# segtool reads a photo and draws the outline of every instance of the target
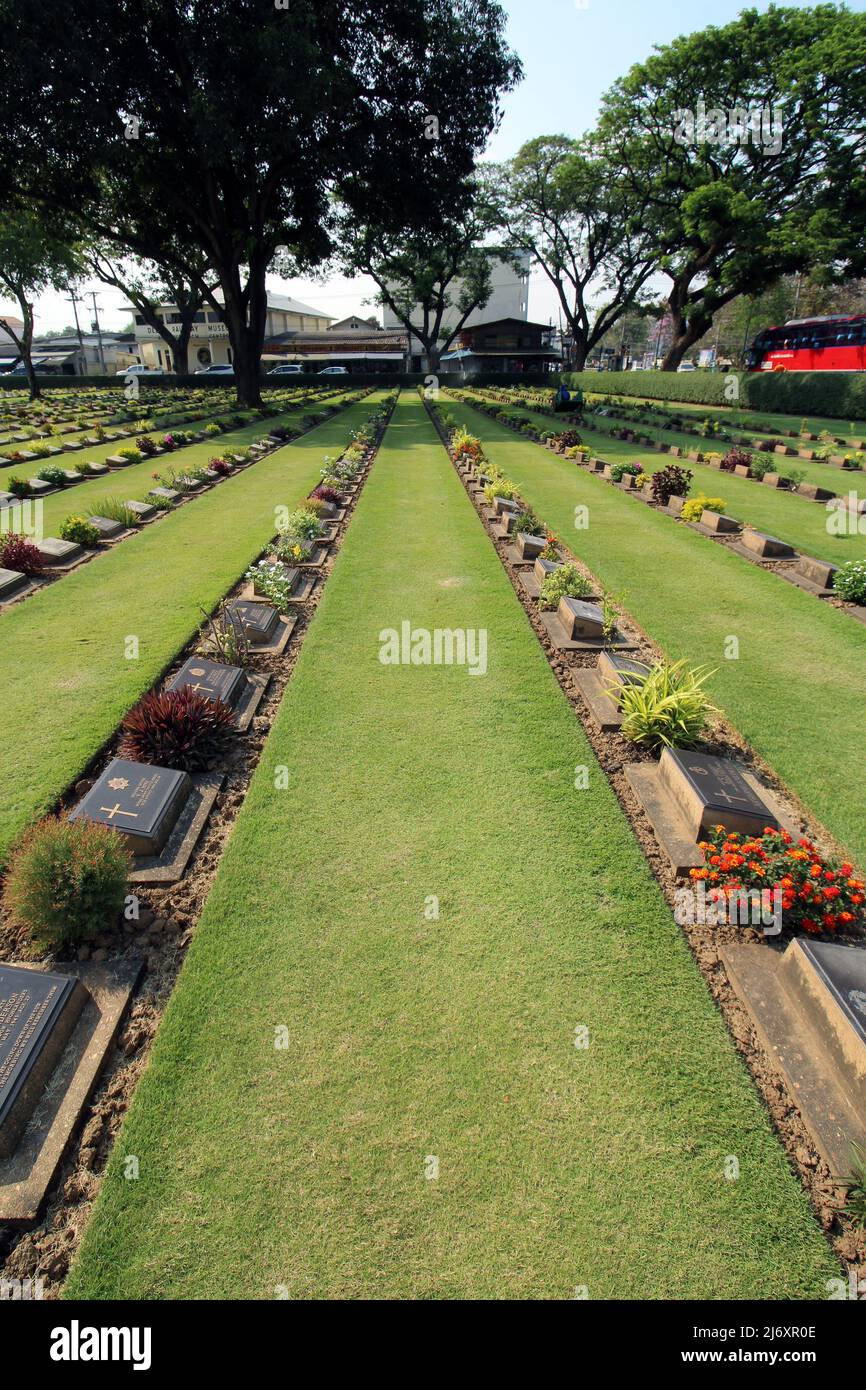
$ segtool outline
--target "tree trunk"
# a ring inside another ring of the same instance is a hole
[[[438,374],[440,369],[440,352],[437,345],[430,346],[428,345],[425,349],[426,372],[430,374]]]
[[[690,317],[686,318],[686,308],[688,304],[689,284],[692,278],[691,273],[688,280],[675,281],[667,302],[674,329],[672,343],[661,364],[661,371],[676,371],[690,347],[704,336],[712,325],[712,316],[704,314],[698,308],[694,308]]]
[[[237,269],[233,266],[224,273],[221,266],[217,267],[224,298],[224,311],[231,346],[238,405],[246,408],[258,408],[262,406],[260,373],[267,309],[267,296],[265,281],[268,258],[260,248],[249,257],[247,303],[244,298]]]
[[[572,349],[570,366],[569,369],[575,372],[581,372],[585,370],[585,366],[588,355],[588,347],[584,344],[575,343]]]
[[[29,386],[30,398],[31,401],[36,400],[41,398],[41,391],[32,361],[29,347],[24,349],[23,354]]]
[[[189,375],[189,345],[192,329],[192,323],[184,325],[176,338],[173,353],[175,373],[179,376]]]

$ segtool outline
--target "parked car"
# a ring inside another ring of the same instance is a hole
[[[677,371],[680,372],[687,372],[696,371],[697,369],[696,365],[692,362],[684,361],[678,366]]]
[[[157,375],[161,376],[166,374],[161,369],[148,367],[143,364],[136,364],[129,367],[116,370],[115,376],[124,377],[131,375],[139,376],[150,375]]]
[[[348,370],[343,366],[331,366],[321,370],[320,375],[349,375]]]
[[[197,375],[229,375],[234,376],[234,368],[232,364],[228,363],[224,364],[212,364],[204,368],[199,369],[194,373]]]
[[[304,370],[300,364],[280,364],[270,369],[269,375],[281,374],[279,375],[299,374]]]

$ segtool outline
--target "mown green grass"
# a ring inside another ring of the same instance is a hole
[[[194,634],[204,609],[210,612],[275,532],[275,505],[293,506],[317,480],[325,453],[334,453],[369,415],[374,395],[247,469],[5,613],[0,621],[0,737],[4,753],[4,794],[0,802],[0,861],[17,835],[75,779],[115,729],[125,712],[155,681]],[[126,658],[130,636],[138,639],[138,659]]]
[[[866,663],[866,631],[858,622],[661,513],[644,505],[569,461],[515,434],[471,408],[446,399],[446,411],[483,439],[488,456],[514,481],[539,515],[624,603],[640,624],[673,657],[711,666],[715,671],[708,688],[739,730],[858,861],[866,864],[866,804],[860,790],[866,775],[866,752],[862,735]],[[589,508],[589,527],[575,529],[575,507]],[[731,636],[739,641],[739,657],[727,658]]]
[[[71,515],[88,516],[99,513],[99,503],[107,498],[116,498],[123,502],[131,500],[144,500],[151,489],[159,485],[154,475],[160,475],[167,481],[171,472],[181,475],[188,469],[197,466],[206,466],[211,458],[250,444],[262,438],[277,425],[298,425],[303,416],[315,412],[316,406],[298,405],[286,410],[283,414],[255,421],[250,424],[178,450],[72,486],[42,499],[42,530],[44,536],[57,536],[63,521]],[[121,444],[106,447],[105,453],[117,452]],[[342,397],[328,399],[328,404],[340,404]],[[20,528],[25,529],[22,510]],[[63,463],[59,458],[51,462]],[[63,462],[64,467],[74,466]]]
[[[751,433],[760,438],[782,429],[800,430],[804,417],[800,415],[777,413],[755,409],[745,411],[738,405],[725,406],[707,405],[691,402],[670,402],[647,397],[629,395],[620,397],[627,402],[642,402],[684,417],[692,417],[697,425],[707,418],[718,421],[736,433]],[[851,441],[866,437],[866,421],[851,421],[849,417],[826,417],[810,415],[806,417],[810,433],[819,434],[825,430],[838,437]],[[608,392],[601,389],[586,392],[587,398],[605,402],[618,394],[614,391]],[[769,427],[765,430],[758,430],[756,422]],[[784,441],[796,445],[794,439]]]
[[[71,1298],[400,1298],[571,1298],[582,1284],[593,1298],[820,1298],[837,1269],[682,938],[416,395],[403,395],[309,632],[121,1136],[66,1293]],[[406,620],[421,627],[486,628],[490,670],[482,678],[456,667],[382,666],[379,633]],[[124,1180],[126,1154],[140,1159],[139,1181]],[[741,1179],[725,1181],[726,1155],[738,1156]],[[589,767],[589,789],[575,790],[575,767]],[[574,1047],[577,1027],[588,1028],[589,1048]],[[439,919],[424,915],[436,895]],[[280,1025],[289,1047],[274,1048]],[[424,1177],[433,1157],[440,1176]]]
[[[625,461],[640,463],[645,472],[652,473],[673,463],[692,471],[691,495],[704,494],[724,500],[728,515],[786,541],[800,552],[838,564],[848,560],[866,558],[866,520],[862,532],[839,536],[827,530],[830,515],[825,506],[783,490],[779,490],[687,459],[662,456],[644,446],[615,439],[588,423],[579,428],[581,439],[599,456],[610,462]],[[866,476],[857,472],[841,472],[826,465],[812,464],[812,471],[824,469],[824,474],[810,479],[825,487],[845,493],[850,488],[864,493],[864,487],[857,480]],[[520,414],[529,418],[541,429],[561,428],[550,417],[519,407]],[[678,440],[685,447],[723,450],[729,446],[710,445],[679,434]],[[779,466],[782,471],[803,461],[780,459]],[[804,471],[811,466],[803,462]]]

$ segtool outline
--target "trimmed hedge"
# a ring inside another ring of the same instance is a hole
[[[791,415],[836,417],[851,420],[866,419],[866,373],[818,372],[742,372],[729,374],[697,370],[692,373],[649,371],[637,372],[585,372],[564,374],[563,379],[568,386],[580,386],[583,390],[675,402],[722,406],[729,405]],[[731,400],[725,396],[725,388],[733,375],[739,379],[739,399]]]

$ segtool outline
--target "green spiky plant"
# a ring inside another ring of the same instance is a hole
[[[682,660],[675,662],[664,660],[653,666],[645,678],[622,687],[614,683],[607,691],[618,703],[623,719],[621,732],[628,740],[657,752],[664,747],[691,748],[697,743],[714,708],[704,687],[713,672],[704,668],[691,668]]]

